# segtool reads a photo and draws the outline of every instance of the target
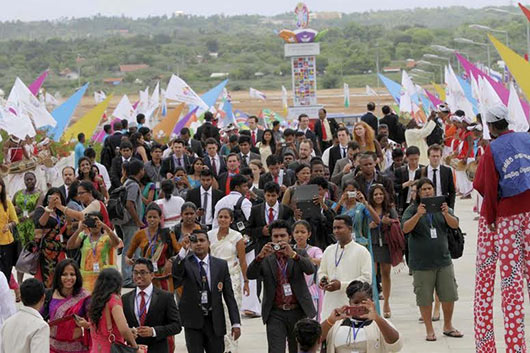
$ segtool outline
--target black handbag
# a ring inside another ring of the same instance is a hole
[[[110,353],[137,353],[138,349],[139,348],[135,348],[119,343],[115,342],[115,336],[112,331],[112,324],[108,307],[105,307],[104,312],[105,317],[107,326],[107,330],[109,334],[108,340],[111,342],[111,348]]]
[[[447,233],[449,251],[452,259],[456,259],[460,258],[463,254],[464,247],[465,241],[465,233],[462,232],[460,228],[455,229],[448,227],[448,235]]]

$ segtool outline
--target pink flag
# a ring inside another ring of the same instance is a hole
[[[427,90],[425,88],[425,92],[427,96],[434,106],[435,107],[436,107],[440,104],[444,102],[442,101],[434,95]]]
[[[46,70],[33,82],[28,86],[29,89],[34,96],[37,96],[40,89],[44,81],[47,77],[50,71]]]

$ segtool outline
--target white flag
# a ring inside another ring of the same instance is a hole
[[[507,108],[508,110],[508,114],[509,128],[517,132],[527,132],[529,128],[529,124],[523,109],[521,102],[514,85],[512,80],[510,83],[510,92],[508,104]]]
[[[127,96],[128,95],[124,95],[116,107],[112,114],[112,117],[118,118],[122,120],[125,119],[129,122],[131,122],[136,121],[135,112],[135,110]]]
[[[350,106],[350,98],[349,100],[350,94],[349,85],[346,83],[344,83],[344,88],[343,86],[344,94],[344,105],[346,108]]]
[[[96,105],[102,102],[106,99],[106,94],[101,90],[94,92],[94,98]]]
[[[400,104],[399,106],[400,112],[412,114],[413,110],[412,101],[412,96],[416,93],[416,89],[406,71],[402,70],[402,75],[400,95]]]
[[[265,101],[266,99],[266,95],[262,92],[251,87],[249,90],[249,94],[251,98],[259,99]]]
[[[148,87],[143,91],[139,91],[139,100],[138,104],[136,108],[136,112],[137,114],[141,113],[145,115],[147,113],[149,102],[149,87]]]
[[[478,82],[480,99],[479,100],[479,109],[482,117],[483,125],[483,134],[484,138],[489,140],[490,138],[489,130],[485,118],[488,108],[498,105],[503,104],[501,100],[491,85],[485,78],[479,76]]]
[[[32,120],[36,128],[40,128],[46,126],[50,126],[55,127],[57,122],[53,117],[46,109],[45,104],[43,104],[35,97],[24,83],[17,77],[14,85],[7,100],[11,107],[15,108],[17,115],[22,114],[27,114]]]
[[[366,95],[371,96],[376,96],[378,95],[377,92],[368,85],[366,85]]]
[[[0,107],[0,129],[5,130],[8,134],[24,140],[27,136],[34,137],[36,134],[34,127],[28,116],[24,113],[16,115],[11,112],[6,105],[6,108]]]
[[[282,107],[284,111],[287,111],[288,109],[288,93],[285,87],[285,86],[282,85]]]
[[[459,110],[463,110],[467,116],[472,116],[473,112],[473,106],[467,98],[463,89],[451,66],[449,64],[447,71],[447,86],[446,90],[447,94],[446,100],[452,112]]]
[[[160,92],[159,83],[158,81],[154,89],[150,98],[149,97],[148,111],[153,112],[159,107],[160,103]]]
[[[55,106],[59,105],[59,104],[55,97],[49,93],[47,91],[45,94],[45,102],[47,105],[51,105]]]
[[[168,84],[166,91],[166,98],[177,101],[186,103],[191,105],[198,106],[204,110],[208,110],[208,106],[191,88],[188,84],[176,75],[172,75]]]

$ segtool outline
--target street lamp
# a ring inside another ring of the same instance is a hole
[[[459,37],[460,38],[456,38],[453,40],[457,43],[465,44],[476,45],[484,47],[486,47],[487,53],[488,67],[488,71],[491,66],[490,49],[489,44],[482,43],[476,42],[470,39]]]
[[[513,13],[513,12],[497,8],[486,8],[485,10],[489,12],[493,12],[517,16],[520,14],[518,13]],[[526,24],[526,29],[527,47],[527,52],[529,57],[530,55],[530,21],[524,20]]]
[[[432,54],[424,54],[423,57],[428,59],[441,60],[447,60],[448,62],[449,65],[450,63],[450,58],[444,57],[438,55]]]
[[[430,79],[432,74],[432,76],[433,81],[435,78],[435,73],[430,71],[423,70],[421,69],[415,68],[411,70],[411,73],[418,75],[423,75],[427,74],[429,75],[429,79]],[[423,77],[425,77],[424,75]]]
[[[417,61],[418,66],[419,65],[436,66],[440,68],[440,83],[443,83],[443,66],[438,64],[435,64],[431,62],[423,60],[419,60],[421,61]]]
[[[473,24],[469,25],[469,28],[486,31],[496,33],[504,33],[505,37],[505,42],[506,46],[509,46],[508,32],[503,30],[494,29],[490,27],[484,25],[476,24]]]

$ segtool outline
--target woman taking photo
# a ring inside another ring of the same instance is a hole
[[[97,277],[102,269],[110,267],[116,268],[116,253],[115,249],[120,245],[120,240],[113,230],[102,222],[102,215],[99,213],[91,213],[86,215],[86,219],[79,223],[78,229],[70,238],[67,243],[67,250],[80,249],[81,255],[80,263],[81,273],[83,277],[83,287],[89,291],[93,290]]]
[[[111,268],[107,268],[102,271],[98,277],[91,299],[88,315],[90,321],[91,339],[91,353],[110,353],[112,342],[125,344],[125,340],[133,349],[138,349],[133,333],[128,326],[123,310],[123,305],[121,300],[122,278],[119,272],[115,269]]]
[[[390,274],[392,261],[386,235],[390,230],[393,220],[399,220],[397,212],[390,204],[386,190],[382,185],[376,184],[371,187],[369,191],[369,203],[378,215],[381,221],[378,225],[373,222],[370,223],[371,234],[374,263],[380,268],[382,288],[384,299],[383,313],[385,318],[391,318],[391,313],[389,299],[391,291],[391,276]]]
[[[366,123],[359,120],[354,126],[353,130],[354,132],[353,136],[355,141],[359,144],[361,153],[368,152],[375,152],[377,156],[378,161],[376,161],[376,164],[383,161],[384,157],[382,153],[381,147],[379,143],[376,139],[374,130]]]
[[[41,310],[41,314],[45,320],[49,322],[50,326],[50,353],[85,353],[89,352],[90,341],[89,324],[86,319],[88,316],[89,293],[83,287],[83,279],[76,262],[71,259],[65,259],[58,264],[55,270],[53,285]]]
[[[247,268],[245,246],[245,242],[241,233],[230,228],[230,226],[234,219],[233,210],[226,208],[222,208],[218,213],[217,217],[219,227],[208,232],[211,255],[227,261],[235,299],[240,309],[242,302],[242,292],[246,296],[250,294],[249,287],[249,281],[246,275]],[[229,333],[225,337],[225,351],[230,352],[237,352],[237,343]],[[224,303],[225,316],[228,326],[230,321],[227,308]],[[243,287],[240,283],[243,276]]]
[[[86,181],[92,183],[96,191],[102,194],[103,197],[108,200],[109,196],[108,192],[105,185],[103,178],[99,175],[93,170],[91,160],[87,157],[83,157],[79,159],[78,170],[78,175],[77,180],[81,182]]]
[[[58,188],[50,188],[46,194],[41,207],[40,205],[34,212],[33,220],[35,225],[35,239],[40,250],[37,272],[35,276],[38,279],[49,289],[52,285],[55,268],[59,262],[66,258],[63,235],[66,230],[66,220],[64,214],[59,208],[65,201],[61,192]]]
[[[273,133],[272,129],[266,129],[263,133],[261,140],[255,146],[259,149],[259,153],[261,157],[261,162],[265,169],[265,172],[268,172],[268,169],[266,165],[266,160],[269,155],[275,154],[276,150],[276,144]]]
[[[205,229],[197,220],[197,208],[195,204],[191,202],[185,202],[181,208],[181,221],[173,228],[175,237],[179,243],[183,243],[186,238],[195,230]],[[187,249],[187,246],[184,247]]]
[[[350,283],[346,290],[346,294],[349,300],[349,306],[345,306],[334,310],[326,320],[321,323],[322,331],[321,341],[326,341],[327,353],[365,352],[368,353],[380,353],[399,352],[402,348],[402,343],[399,333],[390,322],[378,315],[372,297],[372,287],[370,284],[355,280]]]
[[[130,141],[133,147],[133,157],[143,161],[144,163],[148,163],[149,159],[144,138],[144,137],[141,133],[138,132],[134,133],[130,136]]]
[[[174,187],[174,182],[170,180],[166,180],[162,182],[161,187],[163,194],[163,198],[159,199],[155,201],[156,203],[162,211],[162,216],[163,228],[173,229],[175,225],[179,223],[181,219],[181,208],[185,201],[182,197],[173,195]]]
[[[435,196],[433,182],[427,178],[421,178],[417,184],[417,193],[416,200],[405,211],[402,218],[403,232],[408,234],[409,259],[408,265],[412,269],[414,293],[426,328],[426,341],[436,341],[436,337],[432,323],[432,312],[433,294],[435,289],[442,306],[444,317],[443,334],[449,337],[460,337],[464,335],[452,326],[452,316],[454,308],[454,302],[458,299],[457,286],[451,257],[448,247],[448,237],[449,228],[455,229],[459,228],[459,221],[447,204],[443,203],[439,211],[432,213],[427,213],[425,205],[422,203],[422,199]]]
[[[200,186],[200,174],[204,167],[205,166],[203,161],[199,157],[192,162],[189,172],[188,177],[188,181],[191,189],[195,188]]]
[[[298,249],[302,249],[306,251],[312,263],[318,268],[323,254],[322,250],[318,247],[309,245],[308,240],[311,236],[311,226],[306,220],[301,220],[294,223],[293,228],[293,236],[296,243],[295,248]],[[320,315],[322,307],[323,295],[323,291],[318,286],[316,275],[317,271],[312,275],[305,275],[307,285],[313,300],[314,305],[317,311],[316,319],[320,321]]]
[[[294,210],[296,207],[293,197],[296,187],[300,185],[306,185],[309,181],[311,177],[311,170],[309,165],[300,163],[295,170],[296,180],[295,184],[289,187],[285,192],[281,203],[290,207]]]
[[[29,242],[34,241],[35,228],[33,220],[33,213],[39,203],[42,202],[42,197],[43,193],[35,187],[36,185],[36,175],[32,172],[26,172],[24,175],[24,179],[25,189],[17,191],[13,197],[12,202],[15,208],[19,222],[16,228],[16,232],[18,236],[17,239],[20,243],[20,250]],[[18,283],[22,283],[24,275],[24,273],[17,271],[17,279]]]
[[[141,250],[141,257],[148,259],[153,263],[155,277],[152,283],[159,288],[173,292],[173,286],[171,272],[171,263],[170,258],[179,252],[181,245],[177,243],[174,233],[169,229],[161,227],[162,211],[157,204],[151,203],[146,210],[147,227],[138,231],[134,236],[126,255],[126,260],[127,264],[132,266],[134,262],[133,256],[139,247]]]
[[[0,271],[2,271],[8,281],[11,277],[11,273],[13,265],[16,261],[16,246],[13,235],[10,229],[18,223],[17,215],[14,207],[11,201],[7,197],[7,191],[3,179],[0,177]]]

